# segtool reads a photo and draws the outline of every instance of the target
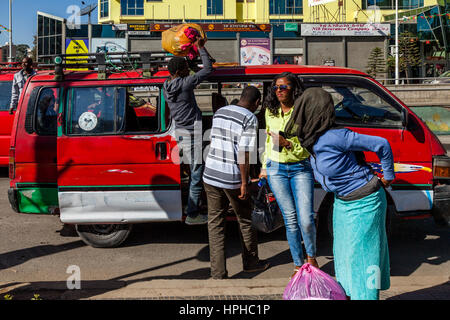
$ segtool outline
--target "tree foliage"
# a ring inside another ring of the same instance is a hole
[[[385,73],[386,71],[386,62],[384,57],[384,53],[382,49],[378,47],[374,47],[376,48],[373,48],[368,59],[368,62],[366,71],[371,77],[376,78],[381,74]]]
[[[16,45],[16,54],[15,61],[17,62],[21,62],[23,59],[24,58],[28,56],[28,52],[29,46],[25,44],[18,44],[20,45]]]
[[[421,57],[418,42],[416,38],[412,33],[408,32],[404,32],[399,35],[399,72],[405,72],[406,78],[410,78],[411,68],[419,66],[421,63]],[[395,70],[395,56],[389,56],[387,63],[389,70]]]

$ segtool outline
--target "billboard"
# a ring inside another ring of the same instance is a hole
[[[244,38],[240,40],[240,64],[245,66],[246,65],[267,65],[271,64],[270,38]]]
[[[75,60],[71,61],[70,57],[66,57],[66,63],[68,64],[83,63],[87,63],[88,56],[84,56],[81,54],[88,54],[89,52],[89,40],[87,39],[66,39],[65,47],[66,49],[66,54],[76,54],[80,55],[75,62]],[[89,69],[83,68],[76,68],[78,69],[76,69],[72,68],[67,70],[87,70]],[[86,61],[81,59],[86,58]]]
[[[390,35],[390,24],[379,24],[375,23],[365,24],[356,24],[348,23],[350,24],[341,23],[329,24],[323,23],[325,24],[301,24],[301,36],[383,36],[385,37]]]
[[[127,50],[127,39],[121,38],[93,38],[92,41],[92,46],[91,53],[107,53],[126,52]]]

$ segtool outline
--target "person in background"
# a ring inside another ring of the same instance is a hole
[[[208,224],[211,270],[211,278],[216,279],[223,279],[228,277],[226,266],[225,239],[225,232],[226,216],[230,203],[235,211],[240,231],[240,237],[242,249],[243,272],[256,272],[268,269],[269,263],[258,258],[257,237],[256,231],[252,225],[252,206],[249,197],[248,183],[249,185],[250,154],[256,155],[258,121],[253,113],[259,107],[261,99],[261,93],[257,88],[250,86],[244,89],[238,103],[220,108],[214,115],[212,128],[210,149],[207,157],[203,179],[207,196],[208,210]]]
[[[22,69],[14,75],[12,86],[11,97],[11,102],[9,112],[11,115],[17,109],[17,105],[22,91],[28,78],[29,78],[37,73],[33,68],[33,61],[31,57],[25,57],[22,61]]]
[[[190,75],[189,66],[185,58],[179,57],[173,57],[169,62],[168,66],[170,77],[163,85],[164,91],[164,97],[168,104],[170,110],[170,114],[175,123],[176,136],[179,148],[183,156],[183,162],[190,164],[190,182],[188,202],[186,210],[186,218],[185,223],[189,225],[195,225],[206,224],[208,220],[207,214],[200,213],[200,201],[203,188],[201,180],[204,169],[201,146],[203,141],[202,130],[198,130],[202,125],[202,113],[197,104],[194,93],[195,87],[203,81],[213,72],[212,61],[207,51],[204,46],[205,42],[204,38],[198,38],[195,44],[199,51],[203,65],[203,69],[194,74]]]
[[[268,134],[262,162],[262,167],[260,178],[267,178],[270,187],[282,212],[286,229],[286,234],[294,264],[294,275],[304,263],[302,244],[303,239],[307,255],[307,262],[318,268],[316,257],[316,231],[313,207],[314,180],[311,165],[309,160],[310,154],[301,144],[296,136],[289,139],[283,137],[286,125],[291,117],[295,100],[303,94],[303,87],[298,77],[289,72],[277,75],[273,81],[270,94],[265,103],[265,115],[266,129]]]
[[[395,178],[392,149],[385,138],[359,134],[335,124],[335,110],[333,100],[330,94],[321,88],[311,88],[306,90],[296,105],[291,120],[287,126],[287,136],[294,135],[298,137],[301,143],[312,155],[311,160],[316,180],[321,184],[324,190],[335,193],[333,216],[333,248],[336,278],[350,298],[354,300],[379,300],[379,290],[387,290],[390,286],[389,253],[385,226],[387,203],[384,187],[388,187]],[[380,180],[365,161],[363,150],[375,152],[381,161],[384,176]]]

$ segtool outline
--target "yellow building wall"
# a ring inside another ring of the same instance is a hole
[[[125,23],[130,22],[134,23],[141,22],[143,23],[147,20],[182,20],[186,19],[197,20],[232,20],[236,19],[236,0],[224,0],[223,15],[207,15],[207,0],[188,0],[184,1],[176,0],[165,0],[158,2],[148,2],[144,0],[144,16],[121,16],[121,11],[120,0],[110,0],[110,14],[109,18],[100,18],[100,11],[98,14],[99,23],[107,23],[111,22],[116,23]]]
[[[121,16],[120,0],[110,0],[109,14],[109,18],[100,18],[100,12],[98,12],[99,23],[144,23],[148,20],[219,20],[237,20],[237,22],[260,23],[269,23],[270,20],[292,20],[290,19],[302,20],[306,23],[331,23],[342,22],[351,23],[384,22],[384,16],[394,14],[395,10],[382,10],[375,12],[368,10],[362,10],[362,0],[342,0],[342,5],[339,7],[339,0],[336,0],[327,4],[309,7],[308,0],[303,0],[303,15],[270,15],[269,10],[269,0],[258,0],[238,2],[235,0],[224,0],[224,6],[223,15],[207,15],[207,0],[188,0],[184,1],[176,0],[164,0],[160,2],[148,2],[144,0],[144,16]],[[424,6],[437,5],[437,0],[424,0]],[[401,19],[401,13],[409,10],[399,10]]]

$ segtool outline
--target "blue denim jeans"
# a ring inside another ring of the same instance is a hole
[[[202,177],[204,170],[204,166],[202,154],[202,143],[196,143],[193,133],[189,134],[183,133],[178,136],[178,144],[179,148],[182,152],[182,163],[190,165],[189,193],[187,207],[185,211],[186,215],[189,216],[194,217],[198,215],[200,208],[200,204],[203,187]]]
[[[313,207],[314,181],[311,165],[308,159],[297,163],[280,163],[268,160],[267,165],[267,173],[269,185],[282,212],[285,224],[287,238],[294,264],[298,266],[304,265],[304,260],[302,246],[302,237],[304,243],[307,255],[314,258],[316,255],[316,231]]]

